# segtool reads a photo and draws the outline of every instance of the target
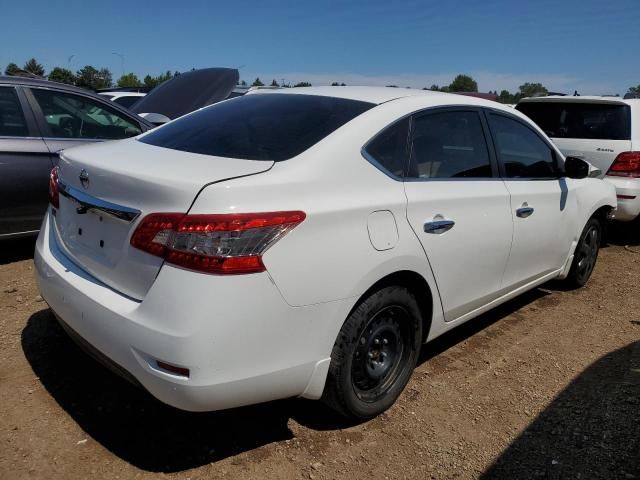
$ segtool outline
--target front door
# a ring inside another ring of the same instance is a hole
[[[422,245],[434,274],[444,310],[445,320],[451,321],[484,305],[498,296],[511,245],[512,229],[509,194],[502,180],[498,177],[496,165],[491,161],[481,113],[475,109],[463,110],[442,109],[414,116],[412,129],[411,161],[405,188],[408,202],[407,217]]]

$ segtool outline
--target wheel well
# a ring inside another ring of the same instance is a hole
[[[596,210],[592,216],[592,218],[597,218],[601,221],[602,227],[602,233],[601,244],[605,246],[608,242],[608,217],[609,213],[613,210],[613,207],[606,205]]]
[[[428,335],[431,326],[433,311],[433,294],[429,285],[422,275],[412,271],[407,270],[395,272],[386,276],[379,280],[366,291],[360,298],[356,304],[355,309],[360,302],[374,292],[388,286],[404,286],[413,293],[419,305],[423,317],[422,340],[424,342]]]

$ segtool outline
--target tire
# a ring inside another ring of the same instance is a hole
[[[572,264],[568,275],[564,282],[568,287],[575,288],[579,288],[585,285],[589,279],[595,267],[597,259],[600,244],[602,239],[603,231],[602,221],[597,218],[593,217],[587,222],[583,230],[575,250]]]
[[[393,404],[405,387],[417,363],[422,340],[422,314],[416,299],[408,289],[398,286],[389,286],[372,293],[355,308],[343,324],[333,347],[328,375],[322,399],[327,405],[346,417],[354,419],[368,419],[380,414]]]

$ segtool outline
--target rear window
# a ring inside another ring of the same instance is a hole
[[[560,138],[629,140],[631,132],[630,123],[630,109],[628,105],[597,103],[525,102],[517,105],[517,109],[531,118],[549,137]]]
[[[343,125],[375,105],[370,103],[330,97],[296,94],[253,94],[216,104],[186,116],[144,136],[139,141],[152,145],[188,152],[239,159],[283,161],[300,154]]]
[[[113,102],[118,104],[126,108],[130,108],[131,107],[141,99],[143,97],[137,96],[122,96],[112,100]]]

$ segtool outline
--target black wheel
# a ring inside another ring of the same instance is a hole
[[[343,415],[351,418],[366,419],[380,414],[392,405],[405,387],[417,362],[422,338],[422,315],[414,295],[404,287],[390,286],[377,291],[360,303],[347,319],[341,329],[333,348],[326,386],[322,400]]]
[[[595,267],[602,237],[602,222],[593,216],[587,223],[584,228],[574,253],[574,257],[570,271],[565,281],[570,286],[576,288],[584,286],[589,279]]]

